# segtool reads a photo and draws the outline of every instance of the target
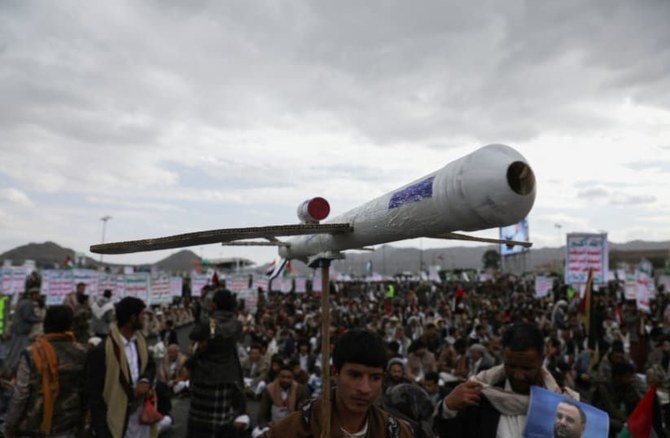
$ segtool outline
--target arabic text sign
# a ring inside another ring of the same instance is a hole
[[[567,235],[566,256],[565,283],[570,284],[582,284],[586,283],[589,270],[593,269],[593,280],[595,284],[601,284],[606,282],[606,277],[608,269],[608,255],[607,234],[593,234],[571,233]]]

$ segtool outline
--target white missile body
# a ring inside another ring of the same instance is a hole
[[[353,228],[353,232],[337,234],[316,234],[293,237],[287,241],[287,246],[279,248],[279,255],[285,258],[305,260],[316,254],[354,249],[396,241],[421,237],[435,237],[441,234],[457,231],[470,231],[493,228],[515,224],[525,217],[532,208],[536,194],[535,178],[531,169],[524,157],[509,146],[496,144],[486,146],[451,163],[436,171],[334,218],[324,223],[349,223]]]

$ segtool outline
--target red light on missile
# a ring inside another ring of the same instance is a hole
[[[329,204],[326,199],[320,197],[316,197],[309,200],[307,208],[308,213],[314,220],[319,221],[323,220],[328,216],[330,212],[330,208]]]
[[[297,211],[298,217],[302,223],[317,223],[327,217],[330,212],[330,206],[326,199],[320,197],[317,197],[307,200],[300,204]]]

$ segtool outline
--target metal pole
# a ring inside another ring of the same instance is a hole
[[[421,238],[419,239],[420,243],[420,249],[419,268],[419,278],[421,278],[421,276],[423,269],[423,238]]]
[[[102,236],[101,243],[105,243],[105,237],[106,227],[107,221],[111,219],[112,217],[108,215],[105,216],[104,216],[100,219],[103,223],[102,228]],[[103,260],[103,255],[101,252],[100,257],[100,264],[102,264]]]
[[[321,270],[321,280],[322,278],[321,293],[322,321],[321,333],[322,335],[321,355],[322,375],[322,413],[322,425],[321,438],[329,438],[331,435],[331,413],[332,409],[331,405],[330,376],[330,313],[329,294],[330,290],[329,285],[329,269],[331,261],[328,259],[321,259],[319,263]]]

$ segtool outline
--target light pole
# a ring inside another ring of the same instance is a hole
[[[101,243],[105,243],[105,237],[106,227],[107,221],[111,219],[112,217],[108,215],[101,217],[100,219],[102,222],[102,238]],[[101,252],[100,257],[100,262],[102,265],[103,259],[103,255]]]
[[[558,248],[557,267],[557,272],[560,268],[561,257],[560,250],[562,242],[562,232],[561,234],[562,228],[562,224],[556,223],[554,225],[557,230],[558,236]]]

